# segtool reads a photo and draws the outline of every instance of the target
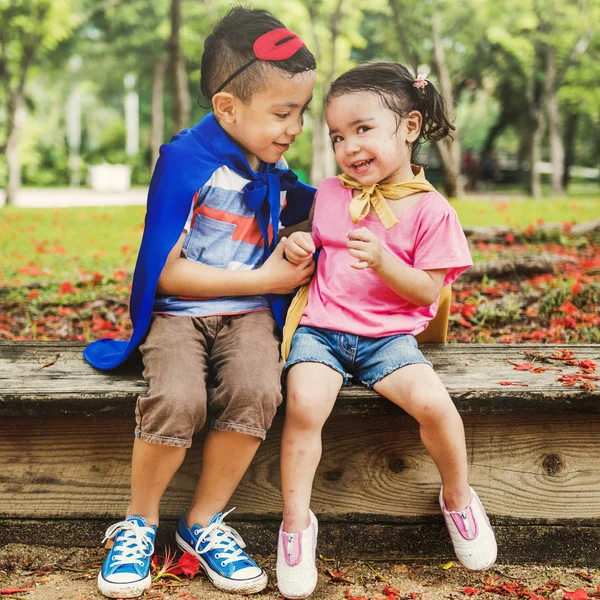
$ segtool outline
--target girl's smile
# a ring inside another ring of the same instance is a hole
[[[398,122],[398,116],[382,104],[381,99],[376,94],[369,92],[355,92],[332,97],[327,107],[326,116],[336,160],[343,171],[366,186],[385,181],[394,181],[413,178],[413,174],[410,166],[411,144],[417,137],[420,129],[420,113],[414,111]],[[412,127],[415,113],[418,121],[418,127]]]

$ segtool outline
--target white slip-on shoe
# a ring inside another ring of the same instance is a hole
[[[318,533],[318,520],[310,510],[310,521],[307,528],[297,533],[290,534],[284,531],[282,522],[279,532],[278,540],[276,574],[279,590],[283,597],[292,600],[305,598],[311,595],[316,587],[318,574],[315,562],[316,558],[316,548]]]
[[[462,511],[448,511],[444,501],[442,487],[439,497],[440,506],[453,544],[456,556],[462,565],[467,569],[473,571],[481,571],[489,568],[495,563],[497,555],[497,546],[495,537],[488,518],[479,498],[471,487],[471,503]]]

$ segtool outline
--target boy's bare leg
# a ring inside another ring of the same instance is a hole
[[[127,511],[127,515],[139,515],[144,517],[149,525],[159,525],[159,505],[162,497],[170,481],[183,462],[186,452],[185,448],[148,443],[136,437],[133,447],[131,482],[131,501]]]
[[[250,464],[261,442],[259,437],[237,432],[212,429],[206,438],[203,450],[203,468],[191,504],[186,516],[187,525],[199,524],[203,527],[207,526],[210,519],[215,513],[222,511],[228,502]]]
[[[468,483],[468,467],[463,422],[455,406],[438,376],[429,365],[416,364],[403,367],[386,376],[374,385],[374,390],[398,405],[419,422],[421,438],[428,452],[439,470],[442,479],[444,498],[447,508],[452,511],[463,510],[468,506],[471,500],[471,495]]]
[[[309,508],[314,477],[321,458],[322,447],[321,442],[322,429],[333,408],[336,398],[344,380],[338,372],[323,364],[306,362],[292,366],[287,377],[287,390],[286,413],[281,449],[281,483],[284,508],[283,520],[284,530],[288,533],[296,533],[306,528],[309,523]]]

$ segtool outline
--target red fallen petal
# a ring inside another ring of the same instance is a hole
[[[463,593],[464,593],[468,596],[472,596],[477,594],[479,591],[478,589],[471,587],[466,587],[463,589]]]
[[[184,552],[184,553],[178,561],[177,565],[185,576],[191,579],[197,574],[200,567],[200,562],[195,556],[188,552]]]
[[[508,363],[513,365],[515,370],[520,371],[528,371],[535,367],[533,363],[518,363],[508,360],[507,361]]]
[[[574,600],[588,600],[589,597],[586,590],[580,588],[573,592],[565,592],[563,596],[563,600],[567,599]]]
[[[0,589],[0,595],[9,595],[17,593],[28,593],[32,590],[31,589],[23,588],[4,588]]]
[[[464,318],[465,317],[460,316],[457,320],[459,324],[465,327],[471,328],[473,325]]]
[[[579,309],[570,302],[568,301],[564,301],[559,309],[559,311],[566,315],[571,316],[579,311]]]
[[[528,387],[528,384],[524,383],[515,382],[507,381],[502,381],[497,383],[500,385],[505,386],[512,386],[510,385],[517,386]]]
[[[65,282],[61,284],[59,291],[60,294],[72,293],[75,294],[76,290],[73,285],[69,282]]]

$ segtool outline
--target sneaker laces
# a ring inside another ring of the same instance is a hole
[[[121,521],[111,526],[107,529],[103,543],[110,539],[114,539],[113,554],[112,562],[118,566],[125,564],[138,564],[143,567],[143,559],[152,555],[154,551],[154,544],[151,537],[154,532],[153,528],[149,527],[141,527],[137,523],[130,521]]]
[[[227,555],[221,564],[225,566],[230,563],[242,560],[247,560],[247,556],[242,556],[245,543],[239,533],[233,528],[224,524],[224,518],[235,509],[235,507],[220,516],[212,523],[202,529],[202,534],[198,539],[195,545],[195,549],[199,554],[203,554],[215,550]],[[200,544],[208,540],[207,546],[203,550],[199,550]]]

